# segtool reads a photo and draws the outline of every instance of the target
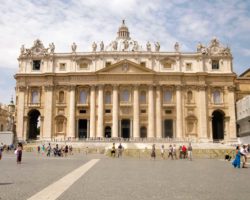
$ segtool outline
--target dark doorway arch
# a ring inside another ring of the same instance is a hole
[[[29,110],[28,117],[28,137],[26,138],[31,139],[37,139],[40,134],[40,112],[38,110],[34,109],[30,111]]]
[[[128,119],[124,119],[122,120],[121,121],[121,137],[124,138],[130,138],[130,120]]]
[[[144,126],[143,125],[140,129],[140,137],[143,138],[147,138],[147,128]]]
[[[225,115],[223,111],[219,110],[215,110],[212,114],[212,126],[213,136],[213,140],[223,140],[224,138],[224,117]]]
[[[110,126],[106,126],[105,129],[105,135],[103,135],[107,138],[111,138],[111,127]]]

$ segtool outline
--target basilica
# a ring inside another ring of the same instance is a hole
[[[35,40],[32,47],[27,48],[23,45],[18,59],[19,69],[15,76],[16,82],[16,114],[17,136],[18,140],[30,140],[37,139],[50,141],[55,139],[66,140],[100,140],[122,138],[133,141],[140,140],[167,140],[186,141],[190,139],[199,142],[206,142],[221,141],[230,142],[236,140],[235,83],[236,75],[233,70],[231,49],[222,45],[217,38],[213,38],[208,45],[198,44],[194,52],[182,52],[178,41],[173,45],[173,51],[162,51],[160,43],[156,41],[142,44],[132,38],[128,28],[123,20],[114,40],[107,44],[103,42],[92,42],[92,52],[78,52],[76,43],[72,44],[69,52],[56,52],[54,43],[50,43],[47,49],[40,40]]]

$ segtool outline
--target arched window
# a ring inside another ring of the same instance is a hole
[[[64,103],[64,91],[60,91],[59,94],[59,103]]]
[[[145,104],[146,102],[146,91],[141,91],[140,94],[140,103]]]
[[[187,102],[190,103],[191,103],[193,98],[193,94],[192,91],[188,91],[187,94]]]
[[[111,92],[109,91],[108,90],[105,94],[105,103],[107,104],[111,104]]]
[[[1,124],[1,131],[3,131],[3,124]]]
[[[39,98],[38,91],[32,91],[32,94],[31,99],[32,97],[31,102],[34,103],[39,103]]]
[[[124,90],[122,91],[121,100],[123,102],[129,102],[130,96],[129,91],[128,90]]]
[[[220,91],[217,90],[213,92],[213,98],[214,104],[220,104],[221,102],[221,96]]]
[[[172,92],[168,90],[164,92],[164,100],[163,98],[164,102],[165,103],[171,103],[172,101]]]
[[[86,104],[87,102],[87,95],[86,91],[80,91],[80,104]]]

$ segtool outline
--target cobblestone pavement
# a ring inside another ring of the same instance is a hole
[[[173,200],[178,199],[191,200],[225,200],[242,200],[249,199],[250,195],[250,181],[249,177],[250,173],[250,168],[244,169],[234,169],[230,162],[217,160],[201,159],[192,161],[184,160],[158,160],[124,158],[120,159],[116,158],[108,158],[103,156],[87,155],[77,154],[67,158],[49,158],[38,156],[33,153],[25,153],[23,164],[17,165],[13,154],[7,155],[5,153],[3,158],[0,162],[0,199],[15,200],[19,200],[26,199],[37,193],[46,187],[93,158],[99,157],[100,161],[95,165],[58,198],[61,200],[76,200],[80,199],[95,200],[124,200],[169,199]]]

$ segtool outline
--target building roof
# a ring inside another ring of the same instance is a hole
[[[241,77],[250,77],[250,68],[249,68],[240,75],[238,76]]]

